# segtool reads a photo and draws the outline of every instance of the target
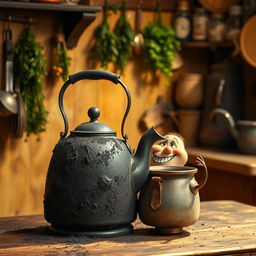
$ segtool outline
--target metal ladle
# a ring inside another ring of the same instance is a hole
[[[4,30],[4,47],[5,53],[4,51],[5,57],[5,91],[1,90],[0,93],[0,115],[3,116],[9,116],[13,114],[17,114],[18,112],[18,106],[16,97],[12,90],[13,84],[13,53],[11,53],[12,45],[12,37],[11,30],[8,28]]]
[[[141,7],[142,0],[138,0],[137,3],[136,15],[135,20],[135,24],[136,34],[134,39],[134,43],[133,50],[135,55],[140,55],[144,47],[144,38],[142,33],[141,32],[141,10],[140,5]]]
[[[9,116],[13,114],[17,114],[18,110],[17,103],[17,101],[14,95],[11,93],[7,91],[0,91],[0,115],[3,116]]]

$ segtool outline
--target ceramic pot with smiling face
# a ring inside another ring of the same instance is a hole
[[[160,140],[153,144],[151,151],[152,152],[151,161],[151,165],[154,166],[164,165],[165,166],[183,166],[187,163],[188,155],[185,149],[185,147],[183,139],[180,135],[176,134],[171,134],[171,133],[164,136],[164,139]]]
[[[140,220],[147,225],[155,227],[155,232],[163,234],[174,234],[182,232],[183,228],[192,225],[198,220],[200,213],[200,204],[199,191],[206,183],[208,176],[207,168],[203,158],[199,156],[196,162],[203,174],[203,180],[198,184],[194,177],[197,172],[198,168],[187,166],[150,166],[150,174],[139,195],[138,206],[138,212]]]

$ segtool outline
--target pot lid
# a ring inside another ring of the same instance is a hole
[[[193,174],[197,173],[197,168],[188,166],[150,166],[150,175],[153,176],[157,175],[168,176],[178,175],[179,176],[184,176]]]
[[[105,124],[98,122],[98,119],[100,115],[100,111],[98,108],[94,107],[93,107],[88,110],[88,116],[90,117],[90,121],[88,122],[83,123],[78,126],[70,133],[75,134],[90,136],[116,136],[116,132],[112,130],[112,128]]]

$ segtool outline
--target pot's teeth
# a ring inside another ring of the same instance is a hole
[[[153,161],[157,163],[166,163],[172,160],[176,155],[175,154],[167,157],[160,157],[153,155]]]

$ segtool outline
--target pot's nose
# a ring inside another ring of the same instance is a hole
[[[167,155],[171,153],[172,153],[173,149],[172,151],[172,147],[168,146],[165,146],[164,150],[163,150],[166,155],[167,153]]]

